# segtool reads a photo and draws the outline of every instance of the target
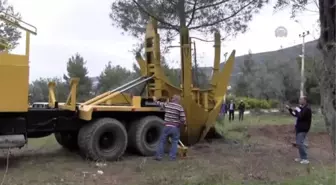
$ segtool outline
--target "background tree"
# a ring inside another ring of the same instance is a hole
[[[165,74],[169,80],[174,86],[179,87],[180,87],[181,81],[181,70],[179,69],[172,68],[167,64],[170,63],[175,63],[171,61],[170,62],[166,60],[166,58],[162,56],[161,63],[163,70]]]
[[[107,62],[109,63],[105,66],[105,68],[98,78],[98,92],[100,93],[105,92],[111,90],[128,82],[129,81],[129,77],[132,75],[131,71],[127,70],[127,69],[122,67],[118,65],[113,67],[111,62]]]
[[[75,55],[70,58],[69,59],[67,63],[67,75],[63,75],[63,77],[68,87],[70,83],[70,79],[76,77],[80,79],[78,87],[78,98],[77,98],[79,102],[87,100],[91,95],[92,93],[92,82],[90,78],[88,76],[88,70],[85,66],[86,62],[82,56],[80,54],[76,53]]]
[[[242,96],[267,100],[274,99],[278,100],[284,104],[288,101],[291,102],[297,102],[299,95],[299,88],[300,76],[296,74],[300,73],[297,63],[290,60],[284,61],[276,59],[263,61],[253,61],[253,55],[250,51],[246,56],[244,60],[239,66],[239,71],[235,74],[237,74],[237,79],[233,85],[235,94],[238,96]]]
[[[274,66],[275,62],[271,61],[265,61],[258,64],[255,67],[253,76],[250,77],[249,82],[247,87],[249,88],[248,91],[252,97],[260,99],[264,99],[269,100],[274,99],[278,99],[279,92],[281,88],[281,81],[278,77],[274,71]]]
[[[63,102],[66,100],[67,96],[67,89],[64,82],[62,82],[61,78],[55,77],[51,78],[40,78],[36,80],[33,81],[29,86],[29,93],[32,95],[31,100],[33,102],[48,102],[48,94],[49,96],[48,87],[48,83],[52,81],[56,83],[56,88],[55,92],[56,98],[59,102]]]
[[[114,25],[126,32],[137,38],[143,38],[141,37],[145,32],[145,27],[150,17],[155,18],[158,22],[158,26],[163,43],[170,43],[178,33],[181,27],[188,27],[190,31],[195,30],[206,34],[213,33],[214,29],[224,30],[226,34],[236,35],[237,33],[246,31],[248,22],[252,20],[252,15],[265,5],[269,0],[233,0],[229,1],[225,0],[214,0],[210,1],[204,0],[169,0],[165,1],[157,0],[117,0],[112,3],[110,17]]]
[[[274,90],[276,90],[275,94],[278,100],[284,104],[289,102],[290,103],[297,103],[299,95],[299,89],[300,81],[299,70],[297,64],[291,60],[284,61],[278,60],[273,60],[268,62],[268,75],[272,75],[273,77],[272,81],[272,86]]]
[[[234,90],[237,96],[241,96],[250,97],[252,96],[253,84],[252,86],[253,81],[255,84],[255,76],[257,68],[258,68],[255,62],[252,58],[253,56],[251,50],[250,50],[248,54],[244,59],[243,64],[242,62],[239,66],[239,73],[238,71],[237,76],[238,74],[236,84],[234,87]]]
[[[202,89],[206,89],[210,87],[209,84],[210,80],[205,71],[201,68],[197,67],[193,65],[192,69],[194,72],[194,74],[192,80],[194,86],[197,87],[201,88]]]
[[[0,43],[2,43],[10,46],[9,49],[9,50],[13,49],[18,45],[18,41],[21,37],[21,34],[18,29],[14,26],[5,22],[1,21],[0,24]],[[0,12],[4,12],[16,18],[17,19],[21,19],[21,14],[15,11],[14,12],[14,8],[12,5],[8,4],[7,0],[0,0]],[[1,44],[0,46],[0,50],[1,52],[4,48]],[[5,18],[9,18],[8,16]]]

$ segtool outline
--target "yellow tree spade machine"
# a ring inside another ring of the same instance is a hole
[[[200,89],[192,86],[191,42],[187,28],[182,28],[180,33],[181,39],[181,70],[182,74],[181,87],[175,87],[168,80],[161,67],[160,56],[160,39],[157,29],[157,24],[155,20],[150,20],[146,28],[145,43],[145,58],[138,54],[136,58],[141,70],[140,77],[117,88],[90,99],[83,103],[76,103],[76,89],[79,82],[77,78],[71,79],[69,96],[66,102],[58,102],[55,97],[55,83],[49,83],[49,106],[45,108],[29,108],[28,103],[30,34],[37,35],[36,27],[1,12],[0,19],[6,23],[18,27],[26,32],[26,50],[24,55],[11,54],[6,44],[2,43],[5,49],[0,54],[0,148],[20,148],[28,143],[28,138],[40,138],[54,134],[57,142],[65,148],[71,150],[78,150],[87,157],[93,160],[116,160],[121,157],[128,148],[136,151],[143,156],[154,155],[163,126],[164,111],[153,102],[152,96],[164,99],[169,99],[175,94],[181,95],[182,103],[186,113],[188,128],[186,132],[181,130],[181,142],[187,145],[192,145],[204,139],[213,128],[225,94],[233,66],[235,51],[232,52],[222,71],[219,70],[221,41],[219,32],[215,33],[215,52],[213,74],[210,89]],[[144,86],[144,92],[142,96],[133,96],[126,91],[141,84]]]

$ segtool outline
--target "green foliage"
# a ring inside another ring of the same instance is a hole
[[[21,37],[21,32],[14,26],[10,24],[5,23],[2,21],[0,21],[0,42],[5,44],[8,45],[9,45],[9,50],[13,49],[18,45],[18,41]],[[15,17],[15,18],[20,20],[21,18],[21,14],[15,11],[14,12],[14,7],[12,5],[8,4],[7,0],[0,0],[0,12],[5,12],[11,16]],[[0,45],[0,51],[4,50],[5,49],[4,47]],[[13,20],[10,18],[8,16],[5,18]]]
[[[177,2],[171,1],[147,0],[117,0],[112,3],[110,17],[114,25],[126,32],[137,38],[141,37],[145,32],[145,28],[150,16],[159,21],[158,22],[158,27],[160,30],[160,35],[164,42],[171,42],[181,26],[185,26],[192,30],[196,30],[203,33],[212,33],[216,29],[222,30],[229,34],[235,35],[240,32],[246,32],[248,24],[252,19],[254,13],[258,12],[269,0],[251,0],[245,1],[241,0],[221,1],[223,0],[207,1],[196,1],[190,2],[181,0]]]
[[[244,101],[245,104],[247,109],[267,109],[271,108],[270,104],[265,100],[261,100],[253,98],[237,98],[237,102],[238,104],[241,100]]]
[[[291,18],[295,18],[299,12],[300,13],[306,11],[318,13],[318,11],[307,8],[308,5],[312,5],[316,7],[317,10],[318,6],[318,2],[315,0],[277,0],[275,5],[274,8],[276,10],[281,10],[289,7],[291,8],[291,12],[290,16]]]
[[[48,102],[48,94],[49,96],[48,87],[48,83],[51,82],[55,82],[56,86],[55,93],[56,99],[61,102],[66,100],[67,94],[67,88],[65,84],[60,78],[56,77],[52,78],[40,78],[36,80],[33,81],[29,86],[29,92],[31,95],[31,101],[34,102]]]
[[[115,88],[122,85],[128,81],[130,76],[131,76],[131,71],[127,70],[127,69],[122,67],[118,65],[113,67],[110,61],[105,67],[105,69],[101,73],[98,79],[98,86],[97,88],[99,93],[105,92]]]
[[[67,75],[63,75],[63,77],[68,87],[70,84],[70,80],[75,77],[80,79],[77,92],[78,94],[78,98],[77,98],[79,102],[87,100],[91,95],[92,93],[92,82],[88,76],[88,70],[85,66],[86,62],[82,56],[77,53],[68,60],[67,67]]]
[[[231,95],[227,97],[226,102],[231,102],[229,101],[233,100],[237,106],[242,100],[245,103],[246,109],[265,109],[276,108],[279,104],[280,103],[276,100],[270,100],[260,99],[244,97],[235,97]]]
[[[31,83],[29,87],[29,91],[31,95],[31,101],[34,102],[38,101],[47,102],[48,100],[48,83],[52,81],[56,83],[55,93],[57,101],[62,102],[66,101],[70,86],[70,79],[76,77],[80,79],[77,92],[78,96],[77,100],[80,102],[88,99],[92,93],[92,83],[90,79],[87,75],[88,75],[88,71],[85,66],[85,62],[83,58],[78,53],[70,58],[69,59],[67,65],[67,75],[63,75],[63,82],[61,78],[56,77],[52,78],[41,78],[36,80]]]
[[[161,64],[164,72],[167,77],[171,83],[175,86],[179,87],[181,81],[180,74],[180,70],[172,68],[169,66],[167,61],[164,56],[163,58],[162,56],[161,60]]]
[[[275,108],[279,106],[279,101],[275,100],[268,100],[268,104],[269,103],[271,108]]]
[[[235,94],[238,96],[252,96],[251,86],[252,84],[250,83],[251,79],[254,79],[255,73],[255,69],[256,65],[254,60],[252,58],[252,53],[253,52],[249,51],[249,54],[245,56],[243,63],[239,66],[240,71],[238,74],[238,79],[234,88]]]
[[[254,62],[252,59],[252,55],[250,52],[245,58],[240,65],[239,70],[235,83],[232,84],[233,88],[233,92],[236,96],[251,97],[259,99],[263,99],[270,100],[274,99],[283,102],[288,102],[297,103],[300,89],[300,73],[301,59],[297,58],[295,63],[293,60],[283,61],[278,59]],[[317,62],[315,62],[320,60],[316,57],[307,56],[305,60],[305,94],[309,97],[311,104],[320,104],[319,77],[316,67]],[[287,54],[280,49],[278,56]]]

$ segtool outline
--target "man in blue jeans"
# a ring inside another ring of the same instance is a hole
[[[304,96],[300,98],[299,102],[300,106],[295,108],[290,108],[287,104],[286,107],[290,113],[291,114],[297,118],[295,126],[296,136],[296,144],[299,152],[300,158],[296,158],[295,160],[296,162],[300,162],[302,164],[309,164],[309,161],[307,155],[307,150],[305,145],[305,141],[307,134],[309,131],[311,126],[312,114],[311,108],[308,106],[307,101],[307,97]]]
[[[186,126],[185,121],[186,123],[186,118],[184,110],[180,103],[180,96],[176,95],[175,94],[170,102],[163,102],[157,101],[156,97],[153,97],[153,101],[154,101],[165,110],[164,126],[162,135],[161,135],[159,144],[157,150],[155,159],[159,161],[161,160],[164,154],[164,146],[169,136],[171,136],[171,146],[170,153],[169,155],[171,160],[176,160],[177,151],[178,147],[178,143],[180,139],[180,126],[182,125]]]

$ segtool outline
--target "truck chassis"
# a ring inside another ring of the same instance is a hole
[[[162,129],[164,112],[160,111],[144,112],[146,111],[136,112],[111,111],[99,112],[92,112],[93,119],[90,121],[79,119],[78,112],[56,108],[30,108],[26,113],[0,113],[0,128],[1,132],[0,141],[0,148],[5,148],[22,147],[28,142],[28,138],[39,138],[48,136],[54,133],[57,142],[65,148],[71,151],[79,150],[84,156],[94,160],[116,160],[122,156],[127,148],[132,150],[143,156],[149,156],[154,154]]]

